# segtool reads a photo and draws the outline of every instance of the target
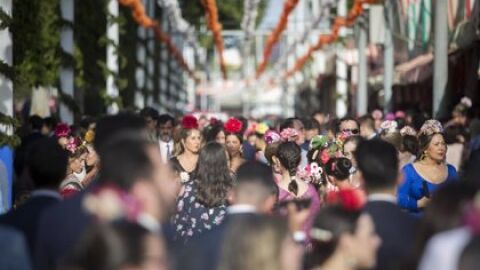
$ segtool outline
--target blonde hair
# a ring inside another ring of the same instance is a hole
[[[253,217],[243,218],[233,223],[228,227],[223,243],[222,252],[219,264],[219,270],[278,270],[282,269],[280,257],[284,241],[288,234],[288,230],[286,222],[278,218],[269,217],[251,216]]]

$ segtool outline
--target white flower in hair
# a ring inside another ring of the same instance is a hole
[[[391,133],[396,131],[398,126],[397,122],[392,120],[386,120],[381,123],[381,129],[387,133]]]
[[[470,98],[468,97],[463,97],[460,102],[462,104],[469,108],[473,107],[472,106],[472,102]]]
[[[442,125],[439,121],[432,119],[431,120],[427,120],[423,125],[420,130],[420,134],[423,134],[429,136],[436,133],[442,133],[443,131],[443,129]]]
[[[404,127],[400,130],[400,134],[403,136],[409,135],[412,136],[416,136],[417,134],[415,130],[411,127],[410,126],[406,126]]]
[[[189,173],[185,172],[181,172],[180,175],[180,179],[182,183],[186,183],[190,180],[190,176]]]

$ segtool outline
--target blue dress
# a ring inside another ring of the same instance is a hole
[[[411,163],[404,166],[402,170],[404,175],[404,182],[399,186],[397,190],[398,198],[398,203],[400,207],[407,210],[411,212],[420,212],[421,209],[418,208],[417,201],[424,197],[428,197],[432,194],[441,186],[451,181],[454,181],[458,179],[458,176],[455,168],[451,165],[447,164],[448,171],[448,175],[446,180],[442,183],[438,184],[431,183],[425,180],[415,169],[412,163]]]

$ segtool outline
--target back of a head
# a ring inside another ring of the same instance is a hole
[[[361,215],[361,210],[348,210],[338,205],[332,205],[321,209],[315,219],[312,227],[311,234],[313,247],[312,251],[307,258],[307,263],[310,268],[316,268],[323,264],[335,251],[342,235],[345,234],[354,234],[356,230],[358,220]],[[317,231],[324,232],[322,233],[317,233]]]
[[[221,144],[214,142],[210,142],[200,151],[197,168],[195,175],[195,179],[197,183],[197,200],[208,207],[214,207],[226,203],[226,199],[230,188],[232,185],[232,179],[231,177],[226,154],[225,149]]]
[[[96,125],[94,147],[98,153],[101,159],[103,154],[103,147],[116,136],[120,136],[121,133],[135,133],[141,136],[146,136],[146,125],[145,120],[141,117],[137,115],[130,113],[118,113],[120,114],[109,116],[105,116],[100,119]]]
[[[140,267],[144,261],[145,254],[148,253],[146,242],[147,238],[151,233],[143,227],[137,224],[124,221],[109,224],[92,224],[83,235],[71,254],[64,260],[66,261],[60,269],[66,270],[83,269],[97,269],[101,270],[118,269],[122,269],[135,266]]]
[[[301,150],[299,146],[295,143],[293,142],[283,142],[285,143],[281,143],[278,147],[277,153],[277,157],[279,160],[282,166],[290,172],[290,176],[294,176],[296,174],[296,170],[301,160]]]
[[[311,118],[305,118],[307,119],[302,119],[302,122],[304,125],[305,130],[312,130],[316,129],[320,131],[321,128],[320,125],[315,119]]]
[[[382,139],[387,142],[393,145],[397,151],[402,151],[403,149],[403,142],[402,135],[400,134],[401,133],[396,131],[394,132],[389,132],[383,135],[382,134]]]
[[[369,191],[387,188],[394,188],[398,174],[399,160],[397,151],[394,146],[387,142],[375,138],[374,140],[362,141],[358,146],[355,153],[355,157],[358,163],[358,167],[362,174],[365,182],[365,188]]]
[[[33,130],[39,130],[43,127],[44,121],[40,116],[36,115],[31,115],[33,116],[30,116],[28,121],[29,121],[30,128]]]
[[[147,139],[137,136],[129,136],[127,135],[118,137],[107,143],[103,147],[103,155],[101,159],[101,165],[99,182],[113,184],[125,190],[129,190],[138,179],[151,179],[154,167],[148,152],[152,145]]]
[[[277,218],[262,216],[249,216],[238,220],[234,223],[228,226],[222,245],[222,253],[220,258],[219,267],[220,270],[244,270],[248,269],[263,270],[274,270],[283,269],[282,264],[281,255],[283,244],[288,234],[288,226],[284,220]]]
[[[42,138],[35,142],[29,150],[27,154],[27,164],[30,175],[35,185],[35,189],[46,188],[57,189],[64,178],[66,174],[68,161],[68,152],[62,148],[54,138]]]
[[[278,195],[278,187],[274,179],[271,167],[259,162],[255,161],[248,161],[240,166],[237,171],[236,183],[234,187],[234,190],[239,193],[247,194],[253,196],[261,196],[260,200],[261,199],[265,199],[272,195]]]
[[[337,180],[341,181],[346,180],[348,179],[350,175],[350,171],[352,167],[352,162],[347,158],[341,157],[339,158],[331,158],[327,163],[325,166],[325,170],[327,174],[327,175],[335,177]]]
[[[140,116],[145,118],[148,117],[149,117],[156,120],[159,116],[159,112],[155,109],[151,107],[145,107],[139,112]]]

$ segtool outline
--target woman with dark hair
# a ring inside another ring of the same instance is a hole
[[[206,144],[207,143],[212,142],[216,142],[225,145],[226,140],[226,136],[224,130],[223,124],[221,123],[217,123],[205,129],[205,135],[204,135]]]
[[[182,120],[180,129],[175,139],[175,146],[174,157],[170,161],[174,169],[179,175],[183,184],[190,181],[197,166],[198,158],[198,154],[200,150],[202,142],[202,138],[197,119],[193,116],[185,116]]]
[[[349,180],[351,175],[352,163],[348,158],[342,157],[337,158],[332,158],[326,163],[325,167],[325,171],[328,177],[328,181],[338,189],[351,189],[355,188]]]
[[[225,145],[229,155],[230,163],[230,171],[235,172],[245,161],[243,157],[242,148],[243,140],[242,127],[243,125],[241,121],[234,118],[230,118],[224,125],[225,137],[226,142]]]
[[[185,243],[192,237],[219,225],[222,221],[226,212],[227,196],[229,191],[232,186],[232,179],[228,165],[227,155],[223,146],[215,142],[210,142],[200,152],[198,166],[192,181],[187,182],[181,192],[177,201],[177,212],[173,220],[174,225],[176,229],[176,239]]]
[[[94,224],[90,226],[82,237],[72,253],[59,268],[62,270],[85,270],[92,269],[105,270],[110,269],[123,270],[134,269],[151,270],[155,269],[160,270],[165,270],[169,269],[168,262],[168,256],[163,239],[136,223],[125,221],[118,221],[110,224]]]
[[[320,207],[320,199],[317,191],[313,185],[305,182],[297,178],[297,169],[300,163],[301,157],[301,148],[294,142],[284,142],[279,145],[277,151],[277,155],[273,157],[274,163],[278,164],[279,170],[281,177],[277,183],[279,187],[279,203],[300,200],[304,200],[309,201],[309,216],[304,227],[305,231],[309,229],[315,215],[318,211]]]
[[[316,217],[310,232],[310,236],[312,243],[312,248],[307,255],[306,261],[307,269],[317,270],[318,269],[343,269],[347,270],[364,269],[370,269],[374,267],[376,263],[376,253],[381,241],[376,233],[374,224],[369,214],[362,212],[361,205],[355,195],[352,191],[341,191],[337,197],[343,197],[338,204],[332,205],[322,208]]]
[[[428,203],[431,196],[437,188],[447,182],[458,179],[456,169],[451,165],[446,163],[446,159],[447,145],[446,145],[441,124],[435,120],[429,120],[424,123],[418,135],[419,149],[416,161],[403,167],[404,181],[398,188],[398,202],[401,207],[411,212],[420,212]]]
[[[357,169],[357,162],[354,156],[356,149],[360,142],[364,140],[362,136],[356,135],[355,135],[348,137],[344,142],[342,151],[345,158],[349,159],[351,161],[352,165],[350,169],[350,178],[349,176],[350,184],[354,187],[359,187],[360,185],[360,175],[358,170]]]

